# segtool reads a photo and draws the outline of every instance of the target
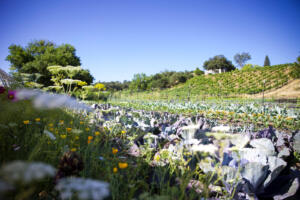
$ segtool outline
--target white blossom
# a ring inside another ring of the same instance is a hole
[[[55,171],[57,171],[53,167],[44,163],[39,162],[35,162],[29,163],[21,161],[15,161],[5,165],[1,168],[0,173],[4,180],[9,183],[13,184],[14,183],[22,183],[27,184],[33,181],[41,180],[42,179],[46,177],[52,177],[55,175]]]
[[[96,180],[79,178],[71,177],[67,178],[64,178],[59,181],[55,188],[55,189],[59,191],[61,199],[72,199],[76,194],[78,198],[84,200],[84,199],[97,200],[101,200],[108,196],[109,194],[109,185],[108,183]]]

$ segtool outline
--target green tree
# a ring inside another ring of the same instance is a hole
[[[10,62],[11,66],[11,70],[21,73],[27,73],[31,74],[34,73],[38,73],[42,75],[37,81],[37,82],[42,84],[48,86],[52,84],[51,79],[51,75],[47,69],[48,66],[55,66],[53,65],[65,66],[69,65],[74,66],[81,66],[80,59],[76,54],[76,49],[72,45],[68,44],[57,45],[52,42],[43,40],[36,41],[30,42],[27,46],[23,47],[22,46],[13,44],[14,45],[9,46],[9,54],[5,59]],[[87,77],[91,78],[91,75],[87,75]]]
[[[225,56],[223,55],[217,55],[204,62],[203,67],[204,69],[209,70],[225,69],[226,71],[230,71],[235,69],[235,68],[231,61],[227,60]]]
[[[199,76],[200,75],[204,74],[204,72],[197,67],[195,71],[194,72],[195,74]]]
[[[235,62],[239,65],[240,68],[242,68],[247,61],[251,59],[251,57],[249,53],[246,53],[244,52],[240,54],[238,52],[234,57]]]
[[[264,62],[264,66],[270,66],[271,65],[270,62],[268,55],[266,55]]]
[[[130,90],[137,91],[143,91],[147,89],[148,87],[148,80],[149,80],[147,76],[145,75],[147,74],[141,73],[139,74],[135,74],[134,77],[129,86]]]

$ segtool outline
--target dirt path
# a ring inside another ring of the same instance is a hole
[[[271,91],[266,91],[265,93],[265,97],[270,98],[272,97],[277,98],[284,98],[282,99],[291,98],[300,98],[300,79],[297,79],[292,81],[286,85],[278,89]],[[262,93],[254,95],[253,96],[253,97],[258,98],[262,98]]]

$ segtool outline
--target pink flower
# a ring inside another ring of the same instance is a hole
[[[11,101],[16,101],[16,91],[8,91],[8,99],[13,100]]]
[[[0,86],[0,94],[4,93],[5,92],[5,88],[2,86]]]

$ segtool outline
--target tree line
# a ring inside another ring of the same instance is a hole
[[[58,86],[60,83],[63,88],[65,85],[55,80],[60,79],[66,79],[70,78],[84,82],[88,85],[93,84],[94,78],[88,69],[73,70],[72,76],[71,78],[63,67],[77,67],[81,65],[80,59],[76,54],[76,48],[69,44],[56,45],[56,44],[52,42],[44,40],[36,40],[23,47],[20,45],[14,45],[9,46],[9,54],[5,59],[11,63],[11,73],[18,79],[27,82],[36,87],[40,87]],[[140,91],[161,89],[170,88],[174,86],[185,82],[195,76],[199,76],[205,73],[197,67],[194,71],[185,71],[181,72],[171,71],[165,71],[148,76],[143,73],[135,74],[131,81],[125,81],[121,82],[117,81],[105,82],[100,81],[97,83],[103,83],[107,91],[116,91],[129,89],[133,91]],[[232,61],[228,60],[224,55],[217,55],[205,61],[202,67],[206,70],[214,70],[223,69],[226,71],[230,71],[239,68],[243,70],[246,70],[250,68],[257,67],[250,64],[244,64],[251,59],[251,55],[248,53],[242,52],[244,53],[238,53],[234,56],[234,60],[237,65],[237,67],[233,65]],[[49,66],[58,66],[63,68],[59,68],[61,73],[53,74],[53,70],[49,70]],[[270,60],[268,56],[265,56],[264,66],[270,66]]]

